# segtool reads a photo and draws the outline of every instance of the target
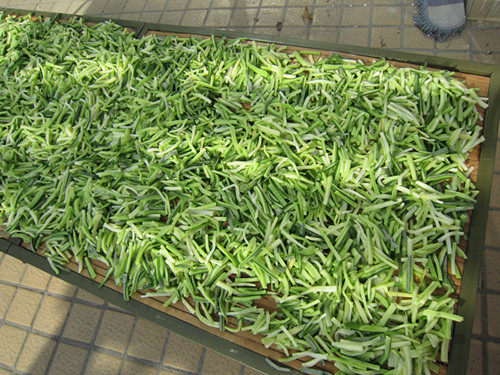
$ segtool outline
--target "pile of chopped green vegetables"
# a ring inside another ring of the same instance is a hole
[[[487,107],[482,99],[447,72],[408,68],[398,69],[381,60],[368,65],[338,57],[313,59],[312,55],[234,40],[150,36],[139,40],[111,22],[89,28],[79,19],[62,24],[49,19],[36,21],[0,16],[0,215],[9,233],[43,249],[54,269],[61,269],[73,257],[95,277],[90,259],[97,259],[109,265],[108,276],[122,287],[126,298],[139,289],[149,291],[146,296],[167,296],[167,304],[180,301],[205,324],[231,331],[247,330],[263,336],[262,343],[282,349],[290,359],[305,358],[304,368],[330,361],[347,374],[427,374],[438,369],[437,361],[446,361],[453,321],[462,321],[455,313],[454,286],[447,273],[460,277],[455,257],[466,257],[459,245],[477,192],[469,178],[471,170],[465,163],[468,153],[483,140],[476,105]],[[264,308],[274,301],[277,309]]]

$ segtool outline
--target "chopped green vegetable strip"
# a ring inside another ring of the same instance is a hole
[[[427,374],[437,369],[436,358],[446,361],[453,320],[459,322],[447,269],[460,278],[456,259],[465,255],[459,247],[477,192],[468,177],[472,171],[466,163],[469,152],[483,141],[477,108],[488,105],[449,72],[394,67],[382,60],[370,65],[336,56],[314,60],[306,53],[288,54],[279,49],[238,40],[147,36],[139,40],[112,22],[88,27],[78,18],[62,24],[46,19],[15,18],[0,14],[0,218],[9,233],[42,248],[56,273],[72,258],[93,277],[97,276],[90,260],[99,260],[109,267],[105,280],[112,278],[128,298],[137,290],[148,292],[144,297],[166,297],[165,305],[182,303],[205,324],[234,332],[244,329],[263,336],[262,344],[282,349],[290,359],[302,358],[307,368],[332,360],[344,374]]]

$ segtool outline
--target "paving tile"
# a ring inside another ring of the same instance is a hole
[[[49,369],[49,374],[66,375],[72,375],[80,373],[84,363],[87,352],[86,350],[73,346],[67,344],[61,343],[56,350],[55,356],[50,368]]]
[[[191,9],[208,9],[210,5],[211,1],[212,0],[191,0],[188,5],[188,8]]]
[[[161,11],[164,9],[166,1],[164,0],[147,0],[146,7],[145,5],[144,11]]]
[[[102,14],[106,5],[106,1],[94,1],[90,2],[88,7],[86,11],[87,14],[95,15],[99,15]]]
[[[310,40],[323,41],[336,42],[339,36],[340,32],[340,28],[338,27],[324,27],[318,28],[312,27],[310,33]]]
[[[480,341],[476,340],[471,340],[469,351],[469,356],[467,370],[467,375],[482,375],[483,371],[482,370],[482,345]]]
[[[119,312],[110,310],[106,310],[103,317],[100,328],[97,335],[95,343],[96,345],[123,353],[125,351],[128,339],[131,333],[133,324],[135,318],[133,316]]]
[[[122,360],[118,358],[104,354],[99,352],[93,351],[90,357],[85,371],[85,375],[99,375],[104,374],[108,375],[119,374],[119,372]]]
[[[475,30],[478,29],[484,29],[489,28],[498,27],[498,21],[478,20],[468,20],[471,27],[471,29]]]
[[[13,298],[16,291],[16,288],[13,286],[0,283],[0,318],[3,318]]]
[[[357,6],[361,6],[365,4],[367,4],[367,7],[370,3],[369,0],[344,0],[344,5],[348,7],[350,6],[348,5],[352,5],[353,7]]]
[[[147,366],[134,362],[130,361],[126,361],[122,370],[121,375],[156,375],[157,373],[157,369]]]
[[[316,0],[314,3],[315,7],[324,7],[326,6],[331,7],[332,3],[333,5],[335,4],[335,0]],[[308,4],[307,0],[302,3]]]
[[[487,349],[488,367],[490,374],[492,374],[496,372],[500,363],[500,344],[492,342],[488,342],[487,345]]]
[[[245,366],[244,370],[243,375],[263,375],[263,373],[261,372],[246,366]]]
[[[215,0],[211,3],[210,7],[213,9],[214,8],[232,8],[234,4],[235,1],[233,0]]]
[[[478,293],[477,295],[476,302],[476,308],[474,317],[473,328],[473,333],[476,334],[481,334],[482,330],[482,295]]]
[[[166,5],[165,11],[166,10],[183,10],[187,8],[187,6],[188,0],[173,0],[175,1],[170,0]]]
[[[140,358],[146,359],[155,362],[160,361],[164,345],[168,331],[164,328],[143,319],[138,319],[127,351],[127,354]]]
[[[299,6],[304,7],[306,5],[305,2],[307,0],[288,0],[288,6],[290,7],[295,6]],[[263,1],[263,5],[266,0],[262,0]]]
[[[500,251],[490,250],[486,250],[485,253],[486,277],[486,288],[495,290],[500,291]]]
[[[487,325],[488,329],[488,335],[493,337],[500,338],[500,321],[498,318],[500,315],[500,295],[487,294],[486,298],[488,323]]]
[[[49,285],[47,289],[49,292],[56,293],[65,296],[69,297],[73,297],[75,293],[77,288],[66,282],[56,277],[52,277],[49,283]]]
[[[309,30],[307,27],[285,27],[287,26],[283,27],[281,32],[281,36],[299,39],[304,39],[304,40],[308,38]]]
[[[9,0],[4,0],[0,2],[0,6],[6,6],[10,8],[19,9],[23,9],[34,10],[36,7],[37,3],[29,2],[24,3],[24,2],[19,3],[15,1],[10,1],[10,3],[9,4]]]
[[[68,311],[70,307],[70,302],[62,299],[50,296],[46,296],[43,301],[34,323],[33,328],[50,334],[59,335],[67,316]]]
[[[19,289],[13,299],[12,304],[9,310],[6,315],[6,319],[12,322],[27,326],[30,326],[32,322],[41,300],[43,294],[25,289]]]
[[[172,332],[169,337],[163,362],[165,365],[189,372],[197,372],[199,363],[203,350],[202,346],[190,340]]]
[[[500,246],[500,211],[491,210],[488,215],[488,220],[487,227],[485,244],[488,246]]]
[[[434,38],[429,37],[425,34],[419,29],[415,27],[406,27],[404,31],[404,48],[426,49],[430,49],[434,48]]]
[[[372,31],[372,35],[371,46],[377,48],[389,48],[393,49],[400,48],[401,44],[401,27],[393,28],[373,27]]]
[[[125,7],[127,0],[108,0],[105,4],[105,6],[103,12],[104,14],[108,14],[121,13]]]
[[[262,6],[271,7],[283,7],[285,6],[286,0],[262,0]],[[304,6],[304,0],[300,5]],[[294,5],[289,2],[288,5],[290,6]],[[218,1],[216,0],[215,0],[213,1]]]
[[[132,1],[128,1],[123,11],[126,12],[141,12],[144,7],[146,0],[134,0]]]
[[[231,20],[230,25],[235,26],[249,26],[254,24],[254,20],[257,14],[257,9],[235,9]]]
[[[69,316],[68,321],[63,332],[63,336],[72,339],[85,342],[90,342],[94,334],[101,313],[101,309],[77,303],[73,307]]]
[[[327,8],[323,10],[317,9],[314,13],[312,24],[314,26],[339,26],[340,22],[340,9],[336,8]]]
[[[374,0],[376,1],[376,5],[399,5],[403,3],[404,5],[406,2],[407,1],[397,0]]]
[[[395,7],[391,6],[387,7],[379,7],[375,6],[374,9],[373,21],[373,25],[402,25],[402,11],[401,7]]]
[[[257,7],[260,5],[260,0],[236,0],[235,3],[236,7],[238,8]],[[291,5],[290,3],[289,5]]]
[[[182,18],[182,16],[184,12],[182,11],[167,11],[169,12],[164,12],[161,17],[159,22],[163,24],[179,25]]]
[[[8,366],[13,366],[16,360],[27,333],[26,331],[5,324],[0,327],[0,337],[2,338],[0,341],[0,363],[4,364]]]
[[[161,370],[160,373],[160,375],[178,375],[178,373],[176,373],[166,370]]]
[[[257,26],[274,26],[278,23],[276,22],[281,22],[283,17],[283,9],[279,8],[274,8],[270,9],[261,9],[261,10],[257,17],[259,19],[256,23]]]
[[[500,51],[500,40],[499,36],[500,30],[498,29],[486,29],[482,30],[478,29],[473,31],[471,37],[473,46],[472,46],[474,50],[487,51],[489,50],[494,51]]]
[[[160,18],[162,15],[162,13],[160,12],[146,12],[140,14],[139,19],[141,21],[152,23],[158,23]]]
[[[367,46],[368,42],[368,28],[354,28],[349,27],[345,28],[342,28],[340,34],[339,43],[351,45],[356,45]]]
[[[11,8],[14,7],[14,8],[29,9],[36,9],[32,6],[39,4],[40,0],[24,0],[22,1],[10,0],[10,6],[9,4],[9,0],[1,0],[0,2],[0,6],[7,6]]]
[[[228,25],[230,20],[231,14],[232,11],[227,9],[220,9],[216,10],[210,10],[208,14],[205,22],[205,26],[212,27],[224,27]]]
[[[25,264],[13,257],[6,255],[3,260],[0,264],[0,280],[5,280],[14,283],[19,283],[26,268],[26,264]]]
[[[239,363],[226,357],[211,350],[207,350],[204,360],[203,366],[201,372],[202,375],[230,375],[239,374],[241,370],[242,365]]]
[[[416,2],[415,0],[415,5],[411,6],[408,5],[403,7],[404,18],[404,22],[406,26],[413,26],[415,25],[414,18],[418,10],[418,5],[417,7]]]
[[[27,286],[38,289],[44,290],[47,286],[51,276],[47,273],[35,267],[28,265],[26,272],[22,280],[21,284]]]
[[[445,41],[437,43],[437,48],[440,49],[466,50],[468,50],[471,44],[469,31],[466,26],[463,31],[459,34],[451,37]]]
[[[81,299],[85,301],[101,305],[104,304],[105,301],[102,299],[90,293],[89,293],[82,289],[78,289],[77,296],[77,298]]]
[[[52,7],[54,4],[54,2],[40,2],[37,6],[36,10],[37,9],[39,11],[50,11]]]
[[[287,8],[285,14],[285,18],[283,22],[283,27],[290,26],[307,26],[314,21],[315,16],[316,17],[315,11],[313,9],[309,9],[311,17],[314,20],[310,21],[301,17],[304,13],[305,9],[301,7],[299,8]],[[261,13],[262,15],[262,10]]]
[[[185,14],[181,24],[184,26],[201,26],[203,23],[206,16],[207,11],[205,10],[189,10],[185,12]]]
[[[68,8],[67,12],[71,14],[76,14],[80,15],[84,13],[87,9],[89,5],[87,1],[83,0],[73,0],[70,4]]]
[[[18,363],[16,367],[19,370],[24,371],[32,375],[44,375],[48,365],[56,343],[56,341],[36,334],[30,333],[25,344]]]
[[[57,12],[64,13],[67,11],[69,4],[66,0],[66,2],[55,2],[51,9],[52,12]]]
[[[370,7],[355,7],[349,8],[344,8],[342,19],[342,26],[368,26],[370,19]],[[365,45],[367,44],[362,44]]]

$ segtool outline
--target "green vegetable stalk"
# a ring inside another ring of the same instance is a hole
[[[238,40],[146,36],[139,41],[111,22],[89,28],[78,18],[62,24],[44,18],[38,22],[1,15],[0,24],[0,215],[9,233],[41,247],[55,271],[73,259],[95,276],[91,260],[99,260],[109,266],[107,276],[123,287],[125,299],[140,288],[150,296],[167,296],[168,303],[182,302],[207,325],[233,331],[246,330],[263,335],[262,344],[281,349],[289,359],[300,358],[308,368],[330,361],[345,374],[428,374],[438,369],[437,360],[446,362],[452,324],[463,319],[455,314],[455,288],[447,273],[460,279],[457,257],[466,257],[459,245],[476,193],[466,161],[470,151],[483,141],[476,106],[487,107],[482,99],[447,72],[408,68],[396,69],[384,60],[368,64],[335,56],[315,60],[305,52],[288,54],[276,48]],[[276,303],[276,309],[262,308],[263,297]]]

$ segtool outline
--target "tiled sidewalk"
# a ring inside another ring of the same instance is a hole
[[[477,21],[469,22],[463,32],[458,36],[443,43],[438,43],[425,35],[413,25],[413,17],[417,7],[417,0],[64,0],[0,0],[0,6],[102,16],[189,26],[201,26],[223,28],[268,35],[277,35],[315,40],[327,40],[347,44],[395,49],[489,63],[500,63],[500,37],[499,24]]]
[[[127,313],[63,282],[7,256],[0,257],[0,375],[9,373],[22,374],[201,374],[257,374],[256,372],[164,329]],[[280,0],[69,0],[65,1],[27,0],[0,0],[0,6],[106,16],[163,23],[224,28],[271,35],[278,35],[315,40],[328,40],[348,44],[388,48],[483,62],[500,63],[500,24],[471,21],[459,36],[440,44],[422,34],[413,24],[412,18],[416,8],[416,0]],[[468,372],[473,375],[494,374],[500,363],[500,211],[500,141],[498,147],[486,244]]]

